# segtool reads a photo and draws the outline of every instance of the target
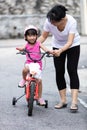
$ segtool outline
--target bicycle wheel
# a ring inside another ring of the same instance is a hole
[[[28,103],[28,116],[32,116],[33,107],[34,97],[35,86],[35,82],[31,82],[30,89],[30,97]]]

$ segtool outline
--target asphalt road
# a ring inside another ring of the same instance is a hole
[[[27,114],[27,105],[26,101],[24,97],[17,102],[16,107],[12,106],[12,100],[13,96],[18,97],[24,93],[24,89],[21,89],[17,87],[19,80],[20,82],[21,76],[21,71],[23,67],[25,59],[25,57],[20,55],[16,55],[16,52],[15,47],[23,44],[25,40],[19,39],[15,40],[1,40],[0,43],[0,130],[74,130],[87,130],[87,79],[87,72],[86,68],[87,62],[86,58],[87,54],[86,49],[86,44],[83,44],[81,48],[82,48],[81,58],[80,60],[78,72],[80,77],[81,86],[80,89],[81,93],[79,93],[79,97],[78,99],[79,101],[78,106],[79,104],[79,109],[78,113],[74,114],[70,113],[69,108],[70,108],[71,100],[71,94],[69,88],[69,82],[67,74],[66,73],[67,87],[68,85],[67,92],[67,96],[68,106],[67,108],[58,110],[54,109],[54,105],[59,102],[59,96],[57,90],[57,88],[55,82],[55,76],[53,63],[52,58],[47,59],[47,57],[43,62],[44,66],[43,73],[43,98],[47,100],[48,100],[48,104],[49,104],[47,109],[43,107],[37,106],[35,102],[34,106],[33,115],[32,117],[28,117]],[[49,48],[48,42],[50,42],[50,38],[46,44]]]

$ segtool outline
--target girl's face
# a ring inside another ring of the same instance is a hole
[[[37,39],[37,35],[27,35],[26,37],[27,41],[31,44],[34,44],[35,43]]]

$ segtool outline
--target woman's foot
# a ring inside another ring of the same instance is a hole
[[[72,104],[70,108],[70,110],[72,113],[76,113],[78,110],[78,105],[76,104]]]
[[[67,103],[60,103],[56,105],[55,104],[55,109],[61,109],[67,107]]]
[[[39,105],[44,106],[46,104],[44,100],[45,99],[39,98],[38,101]]]

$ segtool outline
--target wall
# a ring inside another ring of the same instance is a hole
[[[80,6],[80,0],[33,0],[35,1],[29,0],[0,0],[0,39],[3,38],[19,38],[23,37],[23,31],[25,27],[26,26],[30,24],[34,24],[36,26],[42,31],[44,20],[45,22],[46,14],[52,6],[53,6],[58,3],[62,3],[64,5],[70,10],[67,12],[71,14],[77,19],[78,23],[78,29],[81,34],[81,29]]]

